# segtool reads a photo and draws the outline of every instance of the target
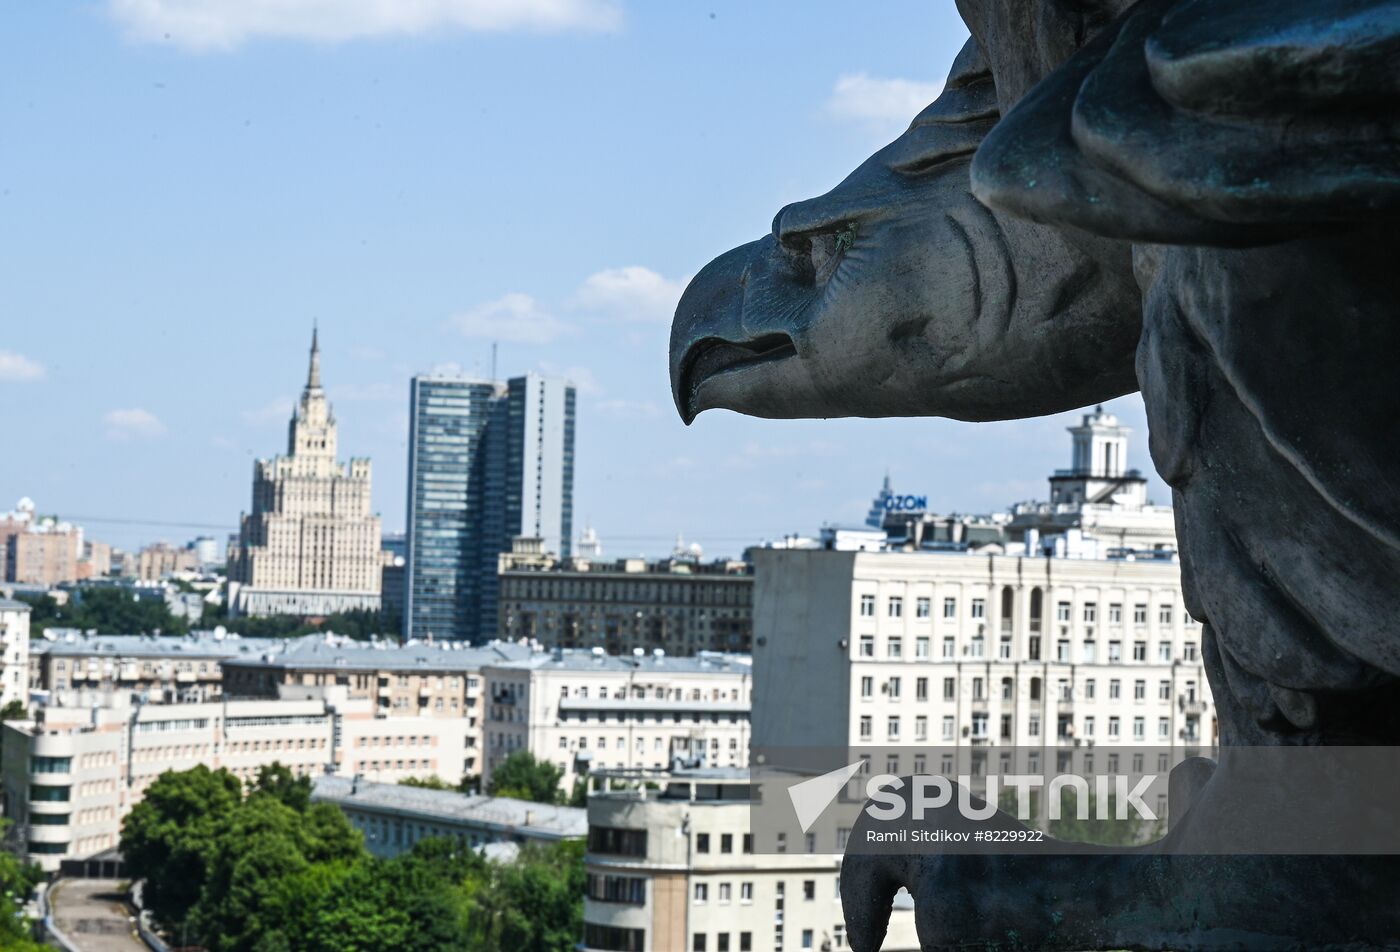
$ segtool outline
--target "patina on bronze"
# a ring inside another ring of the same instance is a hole
[[[1218,765],[1193,760],[1173,775],[1173,805],[1192,804],[1162,844],[1119,855],[847,857],[841,884],[853,949],[878,949],[897,888],[911,889],[924,948],[1365,948],[1400,945],[1400,863],[1393,857],[1173,856],[1171,840],[1218,827],[1221,814],[1268,802],[1288,777],[1261,777],[1231,766],[1230,745],[1396,745],[1400,730],[1400,456],[1400,4],[1392,0],[959,0],[972,36],[939,100],[831,193],[781,210],[769,236],[723,255],[698,274],[677,308],[670,361],[674,396],[684,419],[716,407],[764,417],[939,416],[982,421],[1039,415],[1141,390],[1148,411],[1152,460],[1174,492],[1187,607],[1200,622],[1223,745]],[[1337,795],[1310,785],[1298,797]]]

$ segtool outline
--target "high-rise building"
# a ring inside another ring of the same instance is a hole
[[[572,533],[572,512],[575,388],[566,382],[530,374],[503,383],[439,375],[416,376],[411,383],[407,526],[408,530],[404,628],[405,637],[483,640],[494,635],[497,617],[497,561],[517,535],[540,537],[551,550],[568,555]]]
[[[314,330],[307,382],[289,425],[288,454],[255,463],[251,512],[242,516],[239,540],[229,555],[230,613],[237,615],[323,615],[354,609],[379,609],[381,580],[380,519],[371,512],[371,465],[369,459],[353,458],[346,465],[337,460],[337,424],[321,382],[318,340]]]

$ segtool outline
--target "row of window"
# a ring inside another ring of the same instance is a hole
[[[904,597],[894,595],[886,597],[886,617],[901,618],[904,614]],[[919,596],[914,599],[914,618],[926,619],[931,616],[932,602],[931,597]],[[876,617],[876,595],[862,593],[859,604],[860,617]],[[1137,603],[1132,606],[1132,625],[1147,626],[1149,617],[1149,603]],[[987,616],[987,599],[980,597],[970,599],[969,618],[984,620]],[[942,619],[953,620],[958,617],[958,598],[950,596],[942,600]],[[1084,624],[1095,624],[1098,619],[1098,602],[1082,602],[1081,615]],[[1124,616],[1124,604],[1115,602],[1108,605],[1107,620],[1110,625],[1122,625]],[[1173,606],[1164,604],[1157,607],[1157,623],[1161,626],[1173,625],[1175,614]],[[1066,623],[1072,621],[1073,605],[1068,601],[1059,601],[1056,607],[1056,621]],[[1011,615],[1009,600],[1003,598],[1003,619]],[[1033,601],[1032,610],[1032,621],[1039,621],[1038,604]]]
[[[893,676],[884,680],[880,687],[880,693],[891,700],[900,700],[903,696],[903,676]],[[971,700],[985,700],[987,696],[987,680],[980,676],[971,678]],[[930,677],[918,677],[914,679],[914,698],[918,701],[929,700]],[[942,680],[942,700],[956,701],[958,678],[945,676]],[[860,697],[865,700],[874,699],[876,677],[867,675],[860,678]],[[1083,700],[1095,700],[1097,693],[1097,678],[1084,678],[1079,691]],[[1057,699],[1063,701],[1074,700],[1074,691],[1070,679],[1060,679],[1057,683]],[[1029,699],[1035,702],[1042,699],[1042,678],[1033,676],[1028,682]],[[1169,702],[1171,698],[1173,681],[1169,679],[1159,679],[1156,699]],[[1006,702],[1014,698],[1015,682],[1012,677],[1002,677],[1000,698]],[[1136,679],[1133,683],[1133,698],[1137,701],[1145,701],[1147,697],[1147,679]],[[1113,678],[1108,681],[1108,700],[1119,700],[1122,693],[1122,679]],[[1189,680],[1184,683],[1187,700],[1196,701],[1196,681]]]
[[[989,738],[987,714],[973,713],[970,734],[975,739]],[[886,738],[894,742],[902,738],[902,717],[895,715],[886,717]],[[871,715],[862,715],[859,722],[859,736],[862,741],[873,740],[874,720]],[[914,719],[914,741],[928,740],[929,718],[917,715]],[[941,740],[952,741],[956,739],[956,728],[954,716],[944,716],[941,725]],[[1147,735],[1147,720],[1145,716],[1134,716],[1133,721],[1133,736],[1135,740],[1145,740]],[[1027,736],[1041,737],[1043,723],[1039,714],[1031,714],[1027,720]],[[1171,735],[1171,718],[1158,717],[1156,738],[1167,741]],[[1075,737],[1072,718],[1061,718],[1058,722],[1058,736],[1063,739]],[[1121,716],[1109,716],[1107,737],[1112,739],[1121,737]],[[1012,715],[1002,715],[1001,740],[1010,740],[1014,737]],[[1096,730],[1096,716],[1084,716],[1082,737],[1094,737]]]
[[[962,653],[971,658],[986,658],[987,645],[985,635],[980,632],[970,638]],[[884,657],[891,659],[904,659],[904,637],[892,634],[884,639]],[[875,634],[861,634],[858,644],[858,658],[873,658],[877,656]],[[1098,663],[1098,643],[1094,637],[1087,637],[1083,640],[1080,662],[1085,663]],[[1156,662],[1170,663],[1177,658],[1172,641],[1162,640],[1157,643]],[[932,642],[929,636],[919,636],[914,639],[914,659],[930,659]],[[1123,641],[1111,638],[1107,643],[1107,663],[1123,662]],[[1149,659],[1149,643],[1145,640],[1134,640],[1131,645],[1132,661],[1145,662]],[[1071,642],[1067,637],[1056,641],[1056,662],[1072,663]],[[1002,634],[998,647],[998,659],[1013,660],[1014,644],[1011,634]],[[1027,639],[1026,652],[1027,660],[1041,661],[1041,636],[1033,635]],[[949,660],[957,657],[957,644],[954,636],[943,636],[940,659]],[[1200,656],[1196,641],[1186,641],[1182,644],[1180,660],[1193,663]]]

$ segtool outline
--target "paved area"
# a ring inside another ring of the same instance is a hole
[[[135,931],[124,897],[118,890],[119,882],[111,880],[74,880],[64,879],[49,895],[49,902],[56,926],[83,952],[150,952]]]

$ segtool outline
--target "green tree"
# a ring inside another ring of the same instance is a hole
[[[189,629],[188,621],[172,616],[163,600],[149,597],[139,598],[130,590],[120,586],[97,586],[83,589],[62,606],[51,596],[20,595],[21,599],[31,605],[30,625],[32,634],[54,627],[63,627],[97,631],[101,634],[158,633],[183,636]]]
[[[33,923],[21,914],[23,905],[35,887],[44,877],[38,867],[24,863],[8,851],[0,851],[0,948],[12,952],[47,952],[47,947],[31,940]],[[0,821],[0,832],[8,825],[8,821]]]
[[[582,931],[582,898],[584,891],[583,842],[571,841],[555,844],[527,844],[513,863],[489,863],[491,875],[471,888],[467,918],[470,943],[467,947],[488,952],[562,952],[575,946]]]
[[[263,793],[273,797],[299,813],[305,813],[309,805],[312,788],[311,778],[307,776],[298,777],[288,767],[275,760],[273,763],[260,767],[253,787],[254,793]]]
[[[411,777],[403,778],[398,781],[398,785],[444,791],[456,789],[441,778],[435,775],[424,777]]]
[[[157,921],[175,931],[199,899],[219,848],[219,836],[241,806],[242,794],[240,781],[225,769],[213,771],[202,765],[187,771],[162,773],[148,788],[142,801],[134,806],[122,827],[121,850],[132,878],[144,880],[143,900]]]
[[[562,802],[563,797],[560,788],[563,771],[550,761],[537,759],[528,751],[522,750],[513,753],[494,769],[487,790],[487,794],[552,804]]]

